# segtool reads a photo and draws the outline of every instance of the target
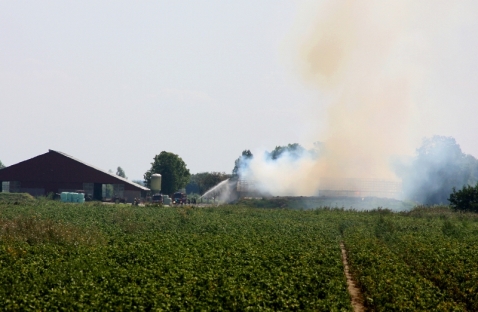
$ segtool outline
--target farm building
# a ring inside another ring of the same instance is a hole
[[[128,202],[132,202],[135,197],[145,197],[149,189],[118,176],[94,167],[64,153],[52,150],[50,150],[46,153],[5,168],[0,169],[0,180],[3,192],[21,192],[28,193],[34,196],[39,196],[46,195],[50,193],[73,192],[80,190],[84,190],[85,194],[96,200],[104,200],[108,197],[113,197],[124,198]]]

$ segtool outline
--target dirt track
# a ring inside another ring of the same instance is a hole
[[[346,277],[347,281],[348,290],[351,298],[351,303],[355,312],[362,312],[366,310],[363,304],[363,298],[359,288],[356,285],[349,271],[346,249],[342,241],[340,246],[342,253],[342,259],[344,267],[344,273]]]

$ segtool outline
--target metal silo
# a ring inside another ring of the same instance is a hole
[[[151,179],[151,184],[150,182],[151,189],[153,194],[158,193],[160,193],[161,189],[161,185],[162,177],[161,175],[156,173],[157,174],[152,174]]]

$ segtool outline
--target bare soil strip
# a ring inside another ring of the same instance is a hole
[[[364,312],[365,308],[363,304],[363,297],[359,289],[356,285],[349,271],[346,249],[342,241],[340,245],[342,253],[342,259],[344,267],[344,272],[347,281],[348,291],[351,297],[351,301],[354,311],[355,312]]]

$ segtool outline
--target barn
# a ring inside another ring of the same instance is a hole
[[[150,190],[147,188],[111,173],[102,170],[85,163],[73,157],[59,151],[49,150],[48,152],[35,157],[7,167],[0,169],[0,180],[2,187],[2,192],[19,192],[28,193],[34,196],[38,196],[47,195],[51,193],[72,192],[80,190],[84,190],[85,194],[96,200],[104,200],[108,197],[114,197],[125,198],[127,202],[131,202],[136,198],[145,198],[147,194]]]

